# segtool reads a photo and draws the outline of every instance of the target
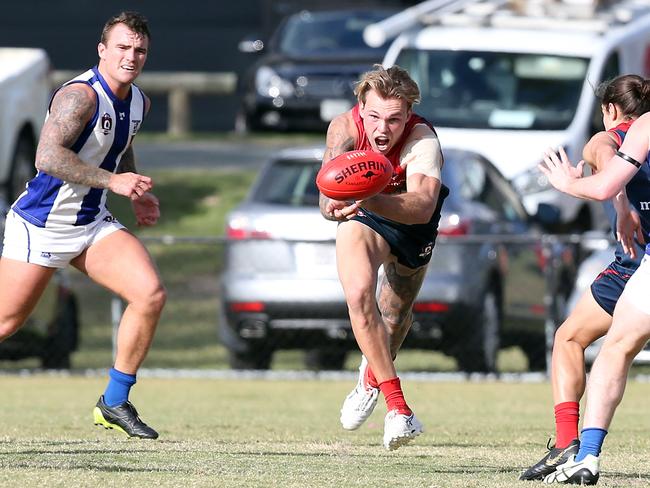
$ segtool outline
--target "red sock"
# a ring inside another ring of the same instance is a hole
[[[563,402],[554,406],[556,429],[556,435],[555,448],[563,448],[569,445],[573,440],[578,438],[579,408],[579,402]]]
[[[365,376],[364,381],[366,385],[374,388],[378,388],[379,387],[379,383],[378,383],[376,378],[370,367],[371,366],[367,366],[365,372]]]
[[[412,411],[407,405],[401,388],[400,378],[396,377],[391,379],[384,381],[379,384],[380,389],[384,395],[388,411],[397,410],[399,414],[411,415]]]

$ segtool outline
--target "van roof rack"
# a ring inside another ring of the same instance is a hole
[[[483,6],[477,10],[478,4],[468,5],[465,9],[439,16],[436,23],[447,25],[467,26],[472,25],[489,25],[497,27],[532,29],[544,29],[603,32],[613,25],[629,23],[641,14],[650,12],[650,2],[637,0],[629,1],[599,0],[507,0],[501,2],[489,11],[480,11],[487,10]]]
[[[364,32],[364,38],[370,46],[379,46],[387,40],[418,24],[468,27],[473,26],[487,26],[524,29],[545,29],[595,32],[600,33],[615,25],[628,24],[642,15],[650,13],[650,0],[427,0],[405,10],[378,23],[368,26]]]

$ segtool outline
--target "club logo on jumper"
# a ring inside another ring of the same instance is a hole
[[[51,253],[49,252],[41,252],[41,257],[47,259],[51,259]]]
[[[132,135],[135,135],[137,132],[140,126],[141,122],[141,120],[132,120],[133,127],[132,130]]]
[[[353,164],[352,164],[340,172],[335,176],[335,181],[339,183],[343,182],[347,177],[360,172],[365,172],[362,176],[370,180],[373,176],[378,176],[379,173],[375,172],[376,171],[383,173],[387,172],[387,166],[388,165],[373,161],[365,161]]]
[[[116,223],[117,221],[117,220],[114,216],[110,215],[108,215],[103,218],[104,223],[105,222],[110,223]]]
[[[118,116],[120,120],[124,120],[125,116],[126,116],[125,112],[120,112],[119,111]]]
[[[108,113],[104,113],[101,118],[101,126],[103,134],[106,135],[112,130],[113,122],[111,117]]]

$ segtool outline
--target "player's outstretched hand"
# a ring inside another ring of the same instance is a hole
[[[138,198],[133,200],[132,204],[137,224],[140,226],[150,226],[155,225],[160,216],[159,200],[156,196],[148,192]]]
[[[573,180],[581,178],[585,162],[581,161],[574,167],[568,158],[564,150],[561,146],[557,152],[550,148],[545,152],[544,159],[544,164],[537,165],[540,171],[546,175],[550,183],[558,190],[565,192],[569,183]]]
[[[632,259],[636,259],[636,248],[634,244],[635,236],[638,243],[645,246],[645,240],[643,234],[639,215],[631,208],[626,212],[617,212],[616,227],[616,238],[621,244],[625,253],[629,255]]]
[[[108,189],[115,193],[129,198],[132,200],[136,200],[153,188],[152,178],[135,173],[129,172],[124,173],[112,174],[110,179]]]

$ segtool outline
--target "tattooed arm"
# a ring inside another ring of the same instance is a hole
[[[96,95],[90,87],[80,84],[72,84],[61,89],[55,96],[52,102],[49,115],[43,127],[38,146],[36,157],[36,169],[68,182],[81,184],[98,188],[107,188],[111,175],[108,171],[85,164],[70,148],[78,138],[93,115],[97,104]]]
[[[133,173],[113,174],[103,169],[89,165],[82,161],[75,152],[70,149],[93,116],[97,105],[96,93],[88,86],[81,83],[75,83],[64,87],[56,93],[50,108],[50,113],[42,130],[36,154],[36,169],[70,183],[80,184],[96,188],[107,188],[118,194],[132,198],[137,198],[152,187],[150,178]]]
[[[323,158],[323,165],[340,154],[354,149],[356,141],[356,129],[350,113],[348,112],[333,119],[328,128],[326,143],[326,149]],[[331,199],[320,193],[319,202],[321,213],[327,220],[344,220],[345,218],[340,211],[348,206],[348,203]],[[356,208],[356,204],[351,206]],[[352,210],[348,215],[354,212]]]

